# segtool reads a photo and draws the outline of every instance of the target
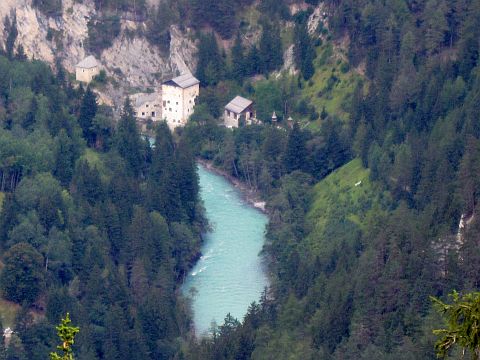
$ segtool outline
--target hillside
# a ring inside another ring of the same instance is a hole
[[[5,267],[0,274],[2,297],[23,308],[8,318],[19,330],[13,353],[38,360],[51,350],[53,325],[68,308],[82,329],[76,350],[79,359],[280,359],[385,359],[390,360],[436,359],[432,330],[443,325],[430,300],[431,295],[447,301],[449,292],[467,293],[480,288],[480,217],[477,210],[480,194],[480,3],[475,0],[401,0],[388,2],[376,0],[260,0],[195,0],[151,2],[128,0],[62,1],[7,0],[0,10],[9,15],[3,35],[4,50],[0,58],[0,168],[3,177],[0,222],[0,248]],[[202,233],[206,228],[195,169],[198,156],[243,183],[265,201],[269,219],[263,252],[271,283],[258,302],[251,305],[243,320],[227,316],[225,324],[213,328],[213,336],[199,339],[192,333],[189,303],[177,290],[198,254]],[[154,86],[166,75],[189,67],[201,83],[200,95],[187,125],[172,134],[164,122],[154,125],[155,146],[138,134],[132,108],[122,95]],[[96,88],[125,106],[118,124],[107,106],[98,106],[96,95],[50,70],[57,54],[68,70],[88,52],[95,52],[108,72],[107,86]],[[221,123],[225,105],[238,94],[252,100],[259,123],[227,130]],[[22,54],[38,56],[47,63],[29,60]],[[29,316],[36,310],[46,316],[34,320]],[[15,7],[18,37],[13,29]],[[464,351],[460,345],[449,356]]]
[[[114,14],[108,9],[102,10],[96,9],[96,3],[92,0],[79,1],[67,0],[61,2],[62,6],[49,11],[44,10],[32,0],[7,0],[0,8],[0,17],[3,21],[7,15],[11,20],[15,18],[18,35],[15,42],[15,47],[22,46],[27,57],[45,61],[53,67],[60,63],[70,73],[75,73],[75,65],[88,55],[95,54],[110,79],[109,86],[101,91],[105,102],[119,106],[124,95],[133,91],[143,91],[157,87],[160,80],[176,74],[194,70],[196,48],[188,33],[173,24],[169,29],[169,42],[165,51],[150,43],[143,34],[148,26],[143,16],[134,17],[127,9]],[[8,34],[2,25],[0,33],[0,43],[4,44]],[[118,28],[113,30],[113,20]]]
[[[210,159],[231,174],[244,180],[266,197],[270,216],[265,253],[268,257],[273,280],[272,289],[240,324],[232,324],[217,342],[207,341],[194,349],[213,357],[227,351],[232,359],[247,353],[252,359],[435,359],[434,338],[431,332],[440,321],[435,315],[430,296],[445,298],[454,289],[465,293],[479,288],[479,244],[477,215],[480,130],[478,124],[480,7],[478,1],[390,1],[323,1],[328,10],[328,31],[306,42],[305,16],[296,14],[295,41],[303,50],[294,55],[299,71],[296,77],[272,78],[251,82],[248,77],[243,78],[243,91],[258,101],[258,115],[268,123],[272,109],[283,119],[288,115],[299,121],[290,130],[255,128],[213,133],[199,146],[199,154]],[[192,127],[190,136],[198,140],[207,135]],[[459,223],[465,218],[474,220],[460,228]],[[227,88],[220,82],[213,85],[220,89]]]

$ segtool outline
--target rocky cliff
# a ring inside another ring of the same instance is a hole
[[[108,76],[115,80],[116,86],[110,85],[102,90],[101,99],[107,103],[120,104],[125,93],[157,87],[163,78],[190,70],[194,71],[196,47],[190,39],[188,32],[182,32],[176,25],[170,28],[171,39],[169,53],[165,56],[157,47],[150,45],[144,37],[135,34],[137,29],[145,27],[145,23],[122,19],[120,35],[115,39],[111,47],[104,50],[98,60],[106,71]],[[94,0],[85,0],[81,4],[71,0],[63,0],[63,13],[57,17],[48,17],[32,7],[32,0],[1,0],[0,9],[0,20],[14,13],[16,13],[18,35],[16,45],[23,45],[27,57],[43,60],[53,65],[58,57],[67,71],[74,73],[75,64],[89,54],[84,45],[88,38],[88,22],[95,14]],[[1,25],[0,38],[0,44],[4,45],[6,36]]]

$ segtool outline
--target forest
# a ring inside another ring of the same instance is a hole
[[[0,56],[0,109],[2,128],[0,132],[1,183],[0,244],[2,255],[0,282],[3,298],[1,306],[16,310],[16,315],[8,325],[16,330],[6,349],[2,336],[0,357],[4,359],[45,359],[56,344],[55,326],[68,310],[74,324],[82,328],[75,344],[75,359],[169,359],[178,351],[179,338],[189,330],[188,302],[177,295],[177,285],[198,255],[202,232],[206,225],[198,193],[195,159],[188,143],[184,140],[176,142],[165,123],[157,128],[155,148],[139,134],[131,105],[126,99],[122,116],[114,127],[110,108],[97,105],[96,96],[89,88],[73,88],[61,69],[54,75],[45,64]]]
[[[291,15],[288,1],[206,1],[184,0],[164,11],[151,12],[143,2],[95,1],[103,16],[117,16],[118,4],[150,22],[148,40],[167,50],[168,24],[178,21],[197,30],[199,48],[196,75],[202,82],[201,97],[187,127],[173,135],[163,123],[156,128],[155,147],[138,133],[128,98],[120,120],[115,125],[110,108],[98,106],[92,89],[74,88],[60,66],[55,74],[43,63],[26,60],[10,40],[0,60],[0,156],[1,187],[0,240],[3,267],[0,277],[3,298],[19,308],[11,325],[17,330],[8,347],[0,343],[0,355],[7,359],[44,359],[56,344],[54,326],[67,311],[80,329],[74,349],[76,359],[436,359],[434,329],[443,324],[429,296],[446,300],[453,289],[463,293],[478,290],[480,269],[478,199],[480,192],[480,3],[475,0],[343,0],[307,1],[305,9]],[[257,190],[266,201],[270,218],[264,254],[269,263],[271,286],[241,320],[227,316],[210,338],[192,338],[189,300],[177,295],[177,286],[198,255],[202,233],[207,227],[198,193],[194,158],[201,157]],[[229,130],[217,125],[224,105],[235,93],[254,98],[262,125]],[[256,44],[242,42],[241,9],[258,5],[261,33]],[[271,76],[284,66],[285,22],[293,23],[294,59],[298,74]],[[307,20],[317,4],[323,3],[329,16],[328,24],[309,34]],[[106,32],[91,26],[90,31],[107,36],[91,46],[101,50],[117,30]],[[345,59],[334,60],[333,42],[345,44]],[[350,78],[349,93],[336,102],[338,88]],[[270,126],[270,116],[276,110],[280,127]],[[233,41],[228,53],[220,44],[219,38]],[[319,76],[326,72],[325,84],[317,91]],[[296,120],[291,128],[286,124],[287,115]],[[461,350],[452,351],[452,358],[460,358]]]
[[[259,304],[253,304],[244,319],[226,318],[218,336],[193,345],[190,358],[255,359],[435,359],[433,330],[442,320],[433,308],[430,296],[445,298],[454,289],[467,292],[478,289],[480,260],[477,216],[479,141],[478,117],[480,89],[479,54],[480,6],[477,1],[344,1],[326,2],[332,12],[329,31],[333,39],[349,39],[348,58],[350,66],[365,69],[364,80],[358,83],[345,107],[348,116],[346,120],[317,108],[322,120],[319,126],[302,122],[289,131],[266,127],[241,128],[233,132],[190,126],[186,135],[194,138],[198,154],[259,190],[267,200],[270,216],[265,253],[271,261],[272,287]],[[292,101],[299,100],[309,84],[301,79],[290,84],[287,80],[269,80]],[[361,179],[363,189],[353,190],[345,183],[353,176]],[[206,107],[215,118],[215,102],[205,99]],[[220,80],[212,92],[225,93],[225,84]],[[252,87],[247,78],[242,90],[247,94]],[[235,69],[235,56],[232,48],[231,68]],[[301,14],[297,14],[297,27],[301,24]]]

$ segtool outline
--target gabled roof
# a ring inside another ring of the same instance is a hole
[[[233,112],[237,114],[239,114],[242,112],[247,108],[254,102],[250,100],[239,96],[237,96],[225,106],[225,110],[226,109]]]
[[[176,86],[178,86],[184,89],[200,83],[200,81],[194,77],[191,73],[187,73],[180,76],[174,78],[168,81],[164,82],[165,85]]]
[[[94,56],[90,55],[77,64],[76,67],[78,67],[88,69],[93,68],[98,66],[98,63]]]
[[[138,108],[139,107],[148,102],[154,102],[159,100],[159,95],[156,93],[144,94],[146,93],[141,93],[131,96],[134,100],[134,106]]]

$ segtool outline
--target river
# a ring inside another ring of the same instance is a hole
[[[222,177],[207,170],[200,164],[198,170],[200,185],[200,194],[206,210],[206,215],[212,227],[212,231],[205,234],[201,257],[188,276],[182,290],[185,295],[193,298],[192,305],[196,333],[200,335],[207,333],[213,320],[220,326],[228,312],[241,321],[246,313],[249,305],[254,301],[258,301],[263,290],[269,283],[259,254],[263,246],[265,227],[268,220],[267,216],[245,202],[238,190]]]

